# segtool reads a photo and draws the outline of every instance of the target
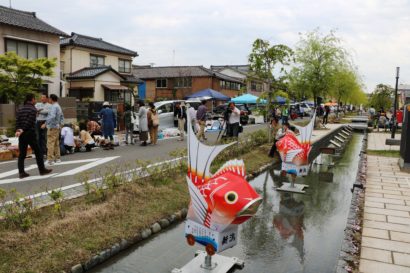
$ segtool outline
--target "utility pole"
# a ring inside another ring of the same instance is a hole
[[[9,0],[9,7],[12,8],[12,5],[11,0]]]
[[[395,137],[395,133],[397,125],[396,113],[397,109],[397,101],[398,85],[398,81],[399,77],[400,67],[396,67],[396,82],[395,89],[394,106],[394,110],[392,119],[392,123],[393,127],[391,133],[391,138],[394,139]]]

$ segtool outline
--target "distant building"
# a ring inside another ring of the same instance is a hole
[[[60,37],[69,37],[66,33],[50,25],[37,17],[35,12],[28,12],[0,6],[0,38],[0,54],[11,51],[15,52],[21,57],[29,59],[35,59],[44,57],[57,59],[57,64],[54,70],[54,76],[44,78],[45,83],[39,91],[49,94],[55,94],[61,96],[60,73]],[[3,103],[7,103],[7,98],[2,98]]]
[[[410,104],[410,85],[408,84],[400,84],[398,87],[399,106],[400,107],[404,105],[405,104]]]
[[[70,37],[61,39],[60,43],[61,49],[61,58],[62,76],[66,81],[66,94],[70,97],[74,97],[79,101],[87,100],[92,101],[108,101],[112,103],[133,103],[133,96],[137,91],[136,87],[139,81],[137,78],[132,75],[132,64],[133,58],[138,56],[137,52],[106,42],[102,38],[98,38],[72,33]]]
[[[261,93],[269,90],[269,84],[264,81],[260,79],[250,71],[250,65],[219,65],[217,66],[213,65],[210,67],[212,71],[215,71],[241,80],[246,87],[244,91],[253,95],[260,96]]]
[[[241,79],[223,74],[217,71],[213,71],[202,66],[175,66],[159,67],[133,66],[133,75],[145,82],[144,86],[142,87],[145,91],[145,98],[152,100],[169,99],[182,99],[191,94],[204,89],[210,88],[220,92],[230,97],[237,97],[244,85]]]

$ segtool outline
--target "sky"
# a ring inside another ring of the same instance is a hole
[[[69,34],[73,32],[100,38],[104,40],[138,52],[139,56],[132,63],[139,65],[151,64],[155,66],[186,65],[233,65],[246,64],[254,40],[258,38],[266,39],[272,44],[285,44],[292,48],[296,46],[301,34],[312,31],[317,28],[326,35],[331,30],[336,30],[336,34],[342,41],[342,45],[351,54],[365,85],[365,92],[371,92],[379,82],[395,86],[396,67],[400,67],[400,76],[399,83],[410,83],[410,0],[296,0],[206,0],[152,0],[148,1],[122,0],[72,0],[68,1],[50,0],[11,0],[12,8],[35,12],[39,18]],[[9,6],[9,0],[0,0],[0,5]]]

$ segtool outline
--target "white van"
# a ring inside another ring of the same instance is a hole
[[[160,129],[176,127],[177,123],[175,122],[174,113],[176,103],[182,103],[180,102],[188,103],[196,109],[198,108],[201,103],[199,100],[195,100],[191,99],[192,100],[172,100],[155,102],[154,104],[156,108],[159,115],[159,127]]]

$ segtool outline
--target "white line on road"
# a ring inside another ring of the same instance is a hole
[[[65,172],[55,176],[56,177],[69,176],[74,175],[81,172],[94,167],[105,163],[115,159],[119,157],[120,156],[112,156],[114,157],[109,157],[101,159],[96,161],[82,166]]]
[[[30,176],[26,178],[22,179],[18,178],[14,178],[8,179],[0,180],[0,185],[3,184],[7,184],[19,182],[24,182],[32,180],[46,179],[54,176],[58,174],[59,173],[54,173],[54,174],[39,176],[41,175],[35,176]]]

